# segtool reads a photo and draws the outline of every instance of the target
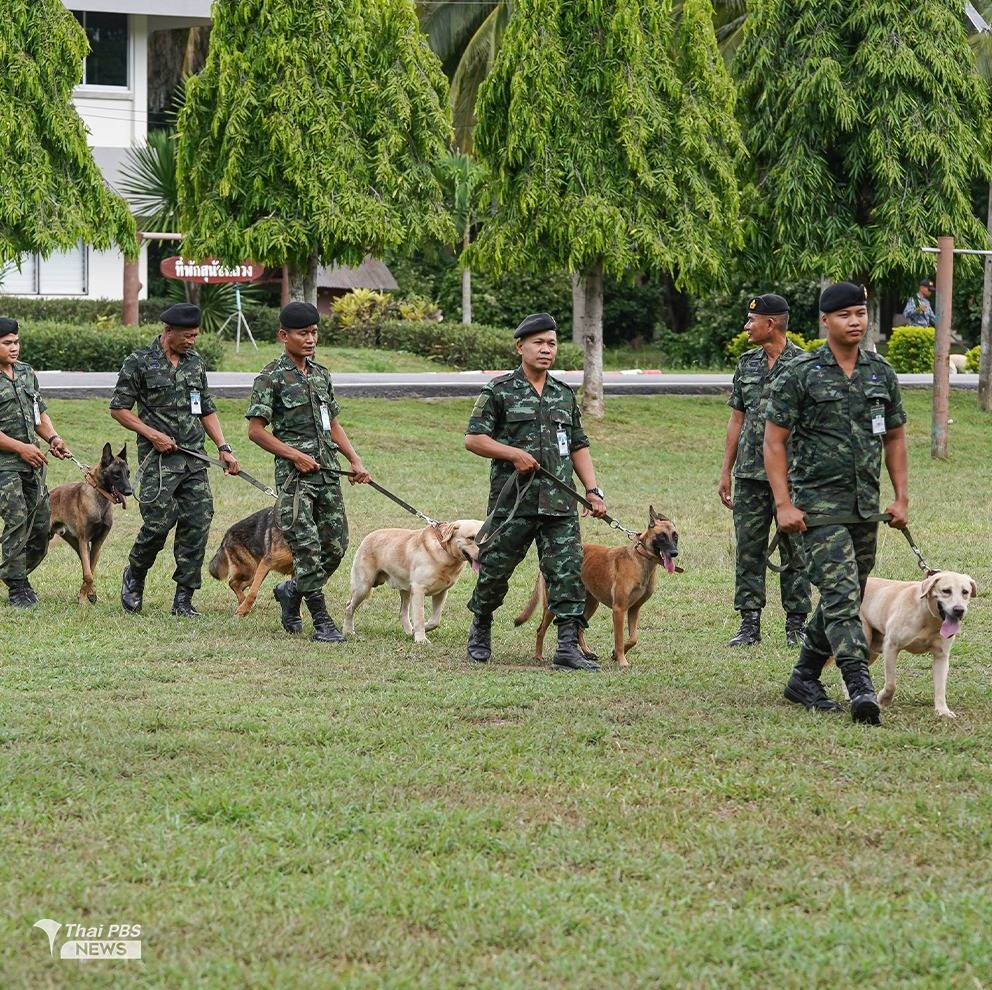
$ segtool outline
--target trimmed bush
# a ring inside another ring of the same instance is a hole
[[[381,346],[389,349],[407,351],[464,370],[494,370],[514,368],[520,363],[510,331],[482,325],[441,322],[389,321],[381,327]],[[560,342],[555,366],[556,370],[575,370],[582,368],[583,358],[581,349],[570,342]]]
[[[726,347],[727,356],[731,365],[735,366],[745,351],[749,349],[747,332],[743,331],[729,341]],[[798,346],[808,351],[820,346],[824,341],[818,339],[808,340],[797,333],[787,330],[788,339]]]
[[[36,322],[21,328],[21,357],[36,370],[115,372],[119,370],[125,358],[135,350],[148,345],[155,335],[154,329],[146,326],[129,327],[47,322]],[[197,340],[197,351],[203,359],[208,370],[218,370],[223,356],[223,345],[214,334],[201,333]]]
[[[927,327],[902,326],[894,329],[890,337],[886,354],[887,359],[897,373],[925,373],[932,372],[934,367],[935,337],[935,329]]]
[[[965,372],[978,374],[980,361],[980,345],[977,345],[966,352],[966,357]]]

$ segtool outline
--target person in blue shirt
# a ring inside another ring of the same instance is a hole
[[[921,279],[917,294],[909,298],[903,310],[903,315],[907,321],[908,325],[922,327],[937,327],[937,318],[929,300],[934,288],[932,281],[928,279]]]

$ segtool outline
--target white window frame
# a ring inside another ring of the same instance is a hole
[[[82,292],[65,292],[59,293],[41,292],[41,269],[47,260],[36,252],[29,254],[33,264],[32,285],[30,292],[10,292],[5,290],[2,280],[0,283],[0,296],[7,295],[18,297],[35,296],[42,298],[83,298],[89,296],[90,265],[90,252],[88,244],[79,241],[78,246],[82,254]]]
[[[110,98],[126,98],[132,96],[134,91],[134,35],[132,14],[125,13],[127,29],[126,58],[127,63],[126,70],[127,83],[122,86],[114,86],[103,84],[90,84],[84,81],[76,85],[74,92],[82,96],[104,96]],[[69,8],[69,13],[73,15],[82,14],[85,20],[86,15],[92,11]],[[85,57],[81,69],[85,81]]]

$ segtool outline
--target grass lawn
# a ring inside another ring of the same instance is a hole
[[[463,660],[472,575],[461,578],[431,647],[415,647],[398,628],[396,593],[380,588],[358,616],[356,640],[334,649],[282,635],[269,581],[248,619],[234,619],[230,590],[208,577],[196,600],[207,616],[195,625],[169,617],[171,556],[164,552],[149,580],[144,616],[125,617],[117,603],[119,576],[139,520],[133,504],[119,514],[98,574],[99,605],[77,606],[78,564],[67,546],[57,546],[34,578],[44,604],[26,616],[6,611],[0,684],[0,986],[208,988],[440,987],[988,987],[992,981],[992,785],[989,598],[977,601],[953,652],[947,699],[959,718],[941,722],[933,713],[929,658],[902,657],[899,693],[880,730],[793,710],[780,696],[793,656],[783,645],[778,604],[766,610],[764,644],[749,653],[723,647],[733,630],[731,518],[715,497],[727,406],[717,397],[609,398],[607,421],[589,425],[597,467],[612,510],[629,526],[646,517],[649,501],[679,524],[684,575],[659,578],[629,670],[574,676],[530,661],[535,625],[511,626],[536,576],[533,553],[516,576],[496,626],[496,661],[479,670]],[[351,400],[341,416],[377,479],[439,517],[482,516],[487,466],[461,448],[471,400],[403,401]],[[937,465],[929,459],[929,395],[910,393],[912,528],[930,558],[990,585],[989,419],[978,414],[973,394],[952,394],[951,461]],[[78,964],[46,956],[38,920],[143,925],[143,961]],[[54,423],[85,460],[123,436],[99,402],[52,402]],[[374,491],[346,491],[354,545],[372,528],[412,521]],[[210,555],[229,524],[265,503],[251,487],[213,475],[217,511]],[[241,403],[226,401],[221,413],[247,469],[269,479],[270,459],[245,441]],[[911,580],[917,571],[901,535],[883,530],[878,574]],[[342,619],[351,553],[327,587],[333,614]],[[602,612],[593,619],[590,642],[608,656],[609,620]],[[585,520],[588,540],[619,542],[601,523]],[[48,483],[77,479],[72,467],[55,463]]]
[[[393,373],[416,372],[442,372],[451,370],[449,366],[411,353],[388,350],[326,346],[322,344],[319,350],[317,359],[335,372],[370,372]],[[236,352],[233,340],[225,339],[225,354],[220,370],[235,372],[256,372],[282,353],[282,347],[275,342],[259,341],[257,351],[249,340],[243,339],[240,352]]]

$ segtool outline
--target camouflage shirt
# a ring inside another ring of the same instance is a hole
[[[884,431],[895,429],[907,422],[896,374],[886,360],[874,353],[861,351],[850,379],[844,374],[828,345],[800,356],[772,384],[766,412],[767,420],[792,431],[793,460],[790,478],[793,501],[801,509],[815,513],[868,515],[878,511],[881,458]]]
[[[571,453],[589,446],[589,440],[582,427],[576,397],[571,387],[548,374],[542,395],[538,395],[526,377],[521,366],[511,374],[495,379],[485,386],[473,409],[466,434],[487,435],[501,443],[529,452],[546,470],[573,487]],[[531,484],[517,511],[520,516],[548,515],[564,516],[576,513],[576,503],[572,498],[547,479],[537,478]],[[491,465],[489,509],[490,513],[504,484],[516,470],[510,461],[494,458]],[[565,452],[561,452],[558,436],[563,433]],[[500,507],[500,516],[509,510],[512,503]]]
[[[9,437],[25,443],[36,444],[35,425],[39,423],[41,414],[48,409],[42,397],[37,377],[30,365],[18,361],[14,364],[12,380],[0,372],[0,431]],[[15,452],[0,452],[0,472],[12,472],[31,471],[30,466]]]
[[[215,406],[207,388],[206,370],[202,359],[194,350],[182,355],[175,368],[162,349],[160,338],[156,337],[147,347],[135,351],[124,361],[110,404],[110,409],[132,409],[137,404],[137,415],[142,422],[174,439],[178,445],[200,452],[204,450],[204,431],[200,417],[216,412]],[[178,452],[162,456],[162,469],[172,471],[206,471],[206,463]],[[140,434],[137,441],[139,458],[142,462],[155,447]]]
[[[787,339],[785,348],[770,370],[764,349],[759,347],[746,351],[739,360],[733,379],[733,389],[727,405],[746,414],[738,442],[734,473],[734,477],[763,481],[767,480],[763,459],[763,445],[765,421],[765,410],[771,385],[793,360],[806,352],[791,341]]]
[[[287,355],[283,354],[265,367],[255,379],[245,418],[261,418],[271,425],[273,436],[295,449],[314,457],[324,468],[335,468],[338,464],[335,454],[338,448],[331,438],[330,426],[341,410],[335,398],[330,373],[321,365],[307,358],[307,374],[302,373]],[[283,485],[294,468],[290,461],[280,457],[275,457],[275,479],[277,487]],[[338,482],[339,476],[330,470],[306,475],[308,482]]]

